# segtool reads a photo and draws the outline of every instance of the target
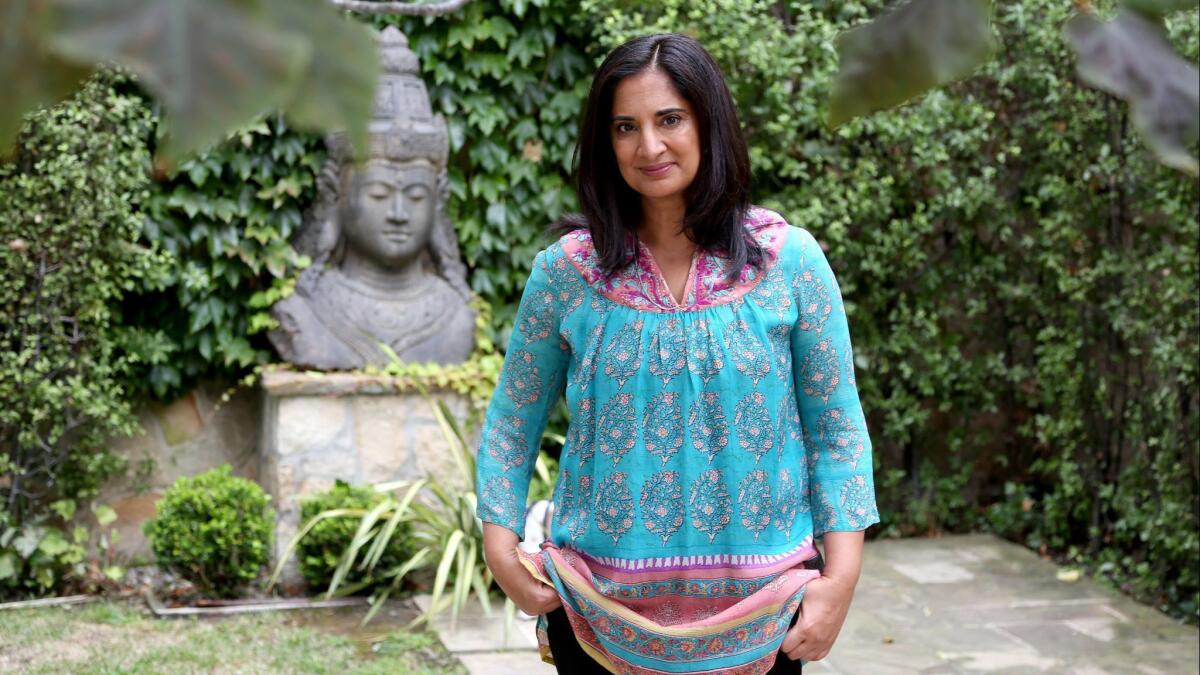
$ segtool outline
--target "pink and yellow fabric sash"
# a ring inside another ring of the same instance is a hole
[[[574,550],[545,542],[538,554],[521,553],[521,560],[534,577],[556,589],[576,636],[585,652],[612,672],[640,675],[679,673],[763,674],[771,668],[792,618],[801,605],[805,585],[821,573],[805,567],[804,562],[818,555],[810,538],[783,556],[762,556],[761,564],[731,567],[702,559],[685,559],[674,565],[655,565],[633,570],[611,565]],[[553,663],[542,615],[538,621],[539,650],[544,662]]]

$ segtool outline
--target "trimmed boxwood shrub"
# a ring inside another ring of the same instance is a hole
[[[156,517],[147,523],[145,530],[159,563],[180,573],[204,591],[224,595],[236,593],[243,585],[253,581],[269,558],[274,528],[274,512],[269,505],[270,497],[253,481],[231,475],[231,467],[226,464],[199,475],[177,480],[158,502]]]

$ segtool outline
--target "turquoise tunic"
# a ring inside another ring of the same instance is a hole
[[[529,482],[548,414],[564,392],[571,415],[555,493],[550,541],[622,570],[684,568],[697,557],[730,568],[794,551],[829,531],[862,530],[879,521],[874,492],[871,445],[856,386],[852,348],[839,287],[819,244],[808,231],[788,225],[777,213],[755,207],[744,224],[768,252],[765,272],[747,265],[733,281],[727,278],[726,258],[701,251],[694,257],[684,301],[676,304],[647,247],[637,242],[636,262],[612,278],[602,274],[587,231],[567,234],[538,254],[523,294],[499,383],[487,411],[477,463],[478,517],[522,535]]]

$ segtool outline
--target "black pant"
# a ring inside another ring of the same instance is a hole
[[[560,607],[547,613],[547,636],[558,673],[569,675],[606,675],[610,672],[593,659],[583,650],[574,634],[565,611]],[[800,662],[789,658],[784,652],[779,651],[775,663],[766,675],[799,675],[802,667]],[[789,627],[794,626],[799,616],[799,611],[793,617]]]
[[[559,607],[547,614],[547,637],[558,673],[569,675],[605,675],[609,672],[586,653],[579,644],[564,609]],[[800,661],[790,659],[784,652],[778,651],[775,663],[765,675],[798,675],[803,671]],[[824,566],[822,556],[818,556],[804,564],[807,568],[821,570]],[[792,617],[789,629],[796,624],[799,616],[799,610]]]

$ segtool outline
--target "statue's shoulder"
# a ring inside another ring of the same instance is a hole
[[[268,338],[284,360],[307,367],[326,367],[331,351],[342,351],[333,347],[337,344],[336,338],[318,316],[317,309],[312,304],[318,275],[310,274],[311,270],[306,270],[298,281],[293,292],[273,305],[270,311],[278,326],[268,332]]]
[[[310,270],[303,271],[293,290],[290,294],[276,302],[271,308],[271,312],[280,323],[285,330],[296,327],[287,324],[299,324],[306,323],[314,317],[314,313],[310,303],[311,294],[315,280]]]

